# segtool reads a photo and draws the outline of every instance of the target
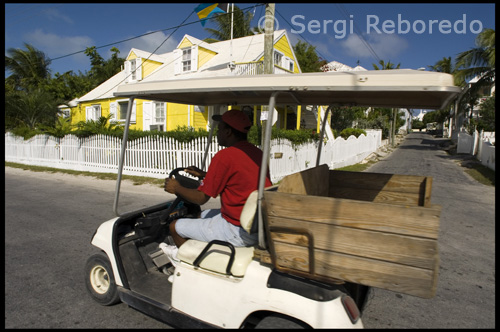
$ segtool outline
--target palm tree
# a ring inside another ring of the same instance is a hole
[[[385,64],[384,60],[380,60],[379,63],[381,65],[380,69],[376,64],[372,64],[375,70],[382,70],[399,69],[400,67],[400,63],[395,67],[394,67],[395,65],[394,64],[390,62],[390,60],[386,63]]]
[[[476,85],[491,85],[495,77],[495,30],[491,29],[484,29],[476,38],[476,43],[477,47],[459,54],[456,59],[456,76],[464,82],[469,79],[479,76],[480,78]]]
[[[461,53],[457,55],[455,67],[456,69],[454,73],[456,82],[458,81],[464,88],[459,98],[459,114],[468,110],[472,110],[482,90],[486,87],[491,87],[495,82],[495,30],[491,29],[484,29],[476,38],[476,43],[477,47]],[[479,77],[476,83],[468,85],[466,81],[476,77]]]
[[[396,108],[395,107],[392,111],[392,116],[388,116],[388,122],[390,122],[392,126],[392,129],[390,134],[391,138],[392,146],[395,146],[395,130],[398,118],[398,113]],[[400,67],[400,63],[395,67],[394,68],[395,65],[389,61],[385,64],[384,60],[380,60],[379,63],[381,67],[379,68],[376,64],[372,64],[375,70],[386,70],[399,69]]]
[[[10,127],[27,127],[31,129],[35,129],[41,125],[53,125],[55,122],[59,113],[56,102],[49,92],[40,87],[29,90],[29,92],[24,90],[16,91],[5,96],[5,118]]]
[[[212,38],[208,38],[204,40],[207,42],[211,42],[227,40],[231,39],[231,12],[223,14],[216,14],[211,21],[216,25],[216,29],[209,28],[205,28],[206,31],[210,33]],[[233,23],[233,38],[238,38],[253,35],[255,30],[250,27],[251,22],[253,18],[253,14],[249,11],[244,13],[238,6],[234,6]]]
[[[5,70],[12,72],[5,80],[6,85],[10,85],[15,90],[29,90],[40,86],[40,84],[45,83],[50,79],[50,71],[49,66],[51,61],[42,51],[38,50],[30,44],[24,43],[26,50],[11,48],[7,50],[9,56],[5,56]]]

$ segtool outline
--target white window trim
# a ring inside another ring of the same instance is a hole
[[[175,49],[174,52],[174,75],[178,75],[186,73],[196,72],[198,69],[198,45],[192,45],[194,46],[187,47],[180,49]],[[190,70],[188,70],[184,71],[183,64],[183,51],[187,49],[190,48],[191,50],[191,57]]]
[[[127,119],[120,119],[121,114],[118,112],[120,112],[120,108],[118,107],[120,103],[129,102],[129,99],[119,99],[112,103],[115,105],[110,105],[110,113],[113,106],[115,109],[114,118],[114,122],[121,123],[125,123]],[[135,125],[136,121],[136,101],[134,98],[132,110],[131,119],[130,123]]]
[[[125,61],[125,69],[127,78],[126,81],[130,83],[132,83],[137,82],[142,80],[142,58],[137,58]],[[136,64],[135,65],[135,76],[132,70],[132,63]]]
[[[167,108],[166,102],[163,102],[153,101],[152,116],[152,124],[155,125],[164,125],[166,124],[166,120]],[[163,121],[157,121],[156,112],[156,105],[159,104],[163,104],[164,112]]]
[[[101,105],[99,104],[93,104],[89,106],[86,106],[86,121],[92,120],[96,121],[102,116],[101,109]]]

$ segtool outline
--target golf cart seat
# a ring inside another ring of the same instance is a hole
[[[208,243],[206,242],[190,239],[183,244],[179,249],[177,256],[182,262],[214,272],[239,277],[244,276],[245,272],[253,257],[254,247],[235,247],[227,242],[215,240]]]
[[[244,276],[247,267],[253,259],[254,253],[254,247],[235,247],[228,242],[214,240],[209,243],[201,241],[190,239],[183,244],[179,249],[177,256],[183,262],[215,272],[240,277]],[[243,209],[240,218],[240,222],[243,229],[249,233],[257,232],[256,227],[251,227],[257,225],[257,189],[249,195]],[[273,186],[265,189],[268,190],[276,190],[278,186]]]

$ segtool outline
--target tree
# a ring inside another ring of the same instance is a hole
[[[481,77],[475,85],[480,86],[491,85],[495,78],[495,30],[491,29],[484,29],[476,38],[476,43],[477,47],[459,54],[456,59],[456,67],[457,69],[455,74],[460,80],[464,82],[477,76]]]
[[[95,87],[91,80],[89,78],[87,74],[84,74],[79,71],[78,75],[74,74],[73,71],[68,71],[63,74],[57,73],[55,75],[50,81],[47,87],[47,91],[51,93],[60,103],[67,103],[73,99],[84,95]]]
[[[438,61],[435,65],[431,66],[427,66],[433,71],[440,72],[452,74],[454,71],[454,67],[450,57],[443,57],[443,59]]]
[[[395,107],[392,112],[392,116],[388,116],[387,119],[389,125],[391,122],[388,121],[392,121],[392,132],[390,134],[393,147],[395,144],[395,137],[396,127],[398,128],[402,126],[397,127],[398,123],[397,122],[402,119],[398,119],[397,109]],[[389,61],[385,64],[384,60],[380,60],[379,63],[381,67],[379,68],[376,64],[372,64],[375,70],[386,70],[399,69],[400,67],[400,63],[395,67],[394,68],[395,65]]]
[[[29,92],[24,90],[13,92],[6,96],[5,108],[6,128],[23,127],[27,127],[31,129],[35,129],[41,125],[49,126],[54,124],[59,114],[56,101],[50,93],[40,87],[38,88],[32,88]]]
[[[332,129],[338,133],[340,133],[345,129],[354,127],[356,122],[361,119],[365,118],[364,108],[360,107],[342,107],[334,107],[331,111],[332,116],[331,117],[331,125]]]
[[[117,57],[120,52],[116,47],[111,48],[112,55],[110,59],[104,60],[100,54],[97,51],[95,46],[91,46],[85,50],[85,54],[90,57],[91,61],[91,68],[88,74],[89,77],[92,81],[92,89],[97,86],[104,82],[116,74],[121,71],[121,68],[124,63],[125,59]]]
[[[379,63],[381,67],[379,68],[376,64],[372,64],[375,70],[382,70],[399,69],[400,67],[400,63],[395,67],[394,67],[395,65],[394,64],[390,62],[390,60],[386,63],[385,64],[384,60],[380,60]]]
[[[229,5],[228,7],[229,12],[224,14],[215,14],[210,21],[216,25],[216,29],[210,28],[205,28],[206,31],[210,33],[212,38],[205,39],[206,42],[211,42],[227,40],[231,39],[231,8]],[[238,7],[234,5],[233,24],[233,38],[238,38],[253,35],[256,30],[250,26],[251,22],[253,18],[253,14],[249,11],[245,13]]]
[[[307,72],[321,72],[321,67],[327,63],[327,61],[319,57],[316,52],[316,47],[301,41],[298,41],[293,47],[296,57],[302,72],[306,73]]]
[[[9,56],[5,56],[5,67],[6,71],[10,71],[10,75],[5,80],[5,84],[10,86],[10,90],[30,90],[45,85],[50,78],[50,68],[49,70],[50,61],[42,51],[38,50],[30,44],[24,43],[26,50],[11,48],[7,50]]]

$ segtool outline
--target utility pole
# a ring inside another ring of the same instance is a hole
[[[395,136],[396,128],[396,122],[397,118],[398,110],[397,108],[393,108],[393,116],[392,133],[391,131],[392,139],[392,146],[395,147],[396,145],[396,134]]]
[[[275,3],[267,3],[265,11],[265,26],[264,33],[265,31],[264,42],[264,74],[273,74],[273,59],[274,29]],[[269,114],[274,110],[269,110],[267,105],[262,106],[261,118],[262,122],[261,131],[261,147],[265,146],[264,145],[264,140],[267,121]]]

